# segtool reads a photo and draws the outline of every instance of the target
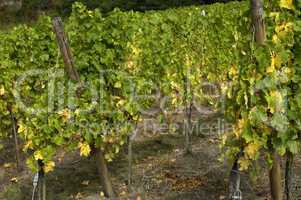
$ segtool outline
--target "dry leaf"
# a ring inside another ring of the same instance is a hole
[[[89,180],[86,180],[81,183],[81,184],[87,186],[89,185]]]
[[[2,166],[5,168],[10,168],[14,165],[11,163],[6,163]]]
[[[11,182],[15,183],[19,182],[18,181],[17,177],[14,177],[10,179]]]
[[[76,200],[79,200],[83,198],[83,195],[81,193],[77,193],[75,197]]]

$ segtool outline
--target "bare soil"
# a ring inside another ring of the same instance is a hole
[[[220,161],[219,159],[222,153],[219,147],[219,139],[218,135],[205,133],[194,136],[192,145],[193,153],[188,155],[184,154],[184,137],[180,134],[156,134],[150,137],[140,136],[133,144],[133,182],[131,187],[127,185],[128,172],[127,145],[122,151],[118,157],[113,162],[109,163],[109,167],[114,188],[119,197],[116,199],[175,200],[220,200],[227,199],[227,181],[231,165],[225,161]],[[94,158],[81,158],[77,152],[66,155],[63,161],[58,163],[55,171],[47,175],[47,200],[89,200],[104,199],[101,195],[102,189],[98,178],[96,164]],[[32,180],[33,174],[25,166],[25,162],[23,157],[23,171],[17,172],[14,162],[14,148],[11,141],[7,141],[5,150],[0,153],[0,200],[30,200],[32,191]],[[241,189],[244,200],[269,200],[269,183],[267,173],[265,166],[259,173],[257,181],[253,181],[248,174],[242,173]],[[293,199],[301,199],[301,158],[300,156],[295,159],[294,166],[294,170]],[[212,118],[208,117],[204,118],[203,123],[209,123],[215,120],[216,115]],[[142,198],[137,198],[138,193]]]

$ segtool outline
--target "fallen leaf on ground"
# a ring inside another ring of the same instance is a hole
[[[10,168],[14,165],[11,163],[6,163],[2,166],[5,168]]]
[[[10,179],[11,182],[15,183],[19,182],[18,181],[17,177],[14,177]]]
[[[89,185],[89,180],[86,180],[81,183],[81,184],[87,186]]]

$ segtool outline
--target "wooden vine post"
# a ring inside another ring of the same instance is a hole
[[[263,0],[251,0],[251,7],[252,23],[255,33],[255,42],[260,45],[263,45],[265,41],[266,37],[265,24],[264,19]]]
[[[251,4],[252,22],[254,28],[255,34],[255,42],[259,45],[264,45],[266,37],[265,25],[264,20],[263,0],[251,0]],[[283,199],[282,186],[281,181],[282,183],[281,174],[280,157],[273,147],[271,147],[273,165],[269,172],[270,183],[271,195],[273,200],[281,200]]]
[[[185,144],[185,153],[188,154],[192,154],[192,147],[191,140],[192,134],[191,129],[192,129],[191,125],[192,109],[192,102],[188,97],[190,91],[191,93],[191,90],[189,82],[188,74],[183,74],[184,90],[184,94],[185,112],[184,126]]]
[[[291,200],[291,195],[290,190],[292,179],[292,175],[293,171],[292,171],[294,156],[292,153],[288,152],[286,156],[287,156],[286,160],[285,179],[285,192],[286,200]]]
[[[18,132],[17,128],[18,130],[16,119],[14,114],[13,113],[11,106],[10,105],[9,110],[11,118],[12,128],[12,133],[14,138],[15,148],[15,153],[17,169],[19,171],[21,171],[21,167],[20,160],[21,156],[20,155],[20,148],[18,138]]]
[[[81,97],[81,92],[82,86],[79,74],[74,64],[71,51],[68,42],[68,40],[64,31],[64,29],[62,21],[60,17],[55,17],[53,20],[53,28],[56,35],[57,40],[65,65],[65,71],[70,79],[75,82],[79,83],[80,87],[77,91],[77,97]],[[100,178],[101,183],[104,189],[105,196],[110,198],[115,197],[115,196],[110,178],[106,160],[105,159],[103,151],[99,148],[94,148],[94,152],[96,157],[98,171]]]

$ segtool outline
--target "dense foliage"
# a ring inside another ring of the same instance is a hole
[[[33,151],[27,162],[32,168],[36,168],[35,160],[44,160],[46,172],[52,170],[55,164],[52,159],[57,149],[73,150],[79,148],[82,155],[87,156],[93,147],[99,147],[103,149],[107,160],[111,160],[125,141],[126,137],[133,129],[144,109],[148,108],[154,99],[149,96],[159,89],[165,94],[171,96],[170,105],[177,106],[183,105],[183,81],[187,79],[192,86],[191,94],[198,97],[201,92],[197,86],[204,80],[209,79],[221,81],[226,79],[228,66],[236,66],[242,59],[249,60],[251,35],[249,30],[248,3],[241,3],[217,4],[201,7],[191,7],[155,12],[123,12],[116,10],[104,18],[98,10],[92,11],[87,10],[82,4],[74,4],[72,15],[66,22],[66,31],[69,36],[76,67],[83,83],[81,97],[77,96],[78,85],[69,81],[62,71],[64,67],[52,30],[50,17],[42,17],[38,23],[30,27],[25,25],[19,26],[7,33],[0,33],[0,71],[2,75],[0,86],[1,132],[6,134],[6,129],[12,125],[7,107],[9,105],[18,122],[18,131],[25,144],[23,149]]]
[[[230,117],[235,123],[235,127],[234,132],[229,133],[226,143],[232,147],[228,153],[233,156],[243,149],[245,155],[238,160],[242,170],[248,169],[260,155],[264,155],[269,164],[272,164],[272,155],[275,150],[281,157],[287,153],[297,154],[300,149],[300,94],[300,32],[301,28],[300,13],[300,2],[287,0],[278,1],[266,2],[265,8],[266,12],[267,38],[265,45],[262,46],[251,43],[252,52],[249,56],[250,62],[241,61],[230,69],[229,74],[231,84],[224,88],[228,100],[226,107]]]

